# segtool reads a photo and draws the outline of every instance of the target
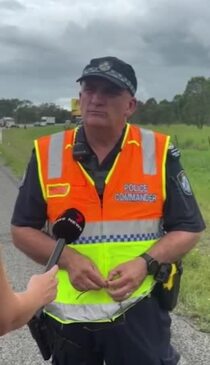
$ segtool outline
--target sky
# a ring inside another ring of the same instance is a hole
[[[116,56],[129,63],[134,67],[138,81],[137,99],[144,101],[152,97],[159,101],[164,99],[172,100],[175,95],[183,93],[188,81],[193,77],[198,76],[210,77],[210,0],[35,0],[0,0],[0,98],[17,98],[30,100],[34,103],[51,102],[66,108],[70,107],[70,98],[78,96],[79,86],[76,82],[82,71],[92,58],[108,56]]]

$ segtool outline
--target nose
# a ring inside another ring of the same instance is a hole
[[[99,90],[95,90],[92,94],[91,98],[91,102],[96,105],[103,104],[104,102],[104,97],[103,93]]]

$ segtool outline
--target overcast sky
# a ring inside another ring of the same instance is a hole
[[[210,77],[210,0],[26,0],[0,0],[0,98],[11,98],[28,99],[35,103],[46,102],[54,102],[63,106],[68,106],[70,98],[78,95],[79,87],[75,81],[80,75],[83,68],[91,58],[106,56],[116,56],[132,64],[136,71],[138,82],[138,90],[137,97],[144,101],[153,96],[159,101],[163,99],[171,100],[176,94],[183,93],[188,80],[195,76],[201,76]]]

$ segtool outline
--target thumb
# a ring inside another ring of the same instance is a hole
[[[51,276],[55,276],[58,271],[59,268],[58,265],[54,265],[49,271],[46,272],[50,275],[49,276],[53,275]]]

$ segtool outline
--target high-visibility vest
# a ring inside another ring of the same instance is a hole
[[[68,245],[88,257],[96,264],[104,278],[107,278],[109,272],[118,265],[134,258],[149,250],[163,234],[162,227],[163,207],[166,196],[165,166],[169,137],[162,134],[127,124],[125,133],[121,148],[105,180],[105,185],[102,203],[100,200],[93,180],[79,162],[74,161],[72,154],[72,148],[75,140],[76,130],[63,131],[49,136],[42,137],[35,141],[35,147],[38,164],[39,177],[43,195],[47,205],[48,220],[53,224],[57,217],[69,208],[76,208],[84,214],[86,221],[85,229],[76,242]],[[58,293],[55,301],[46,307],[46,312],[61,323],[110,321],[121,314],[151,292],[154,285],[154,278],[149,274],[136,291],[126,300],[121,303],[115,302],[104,289],[97,291],[92,290],[82,293],[76,290],[71,284],[68,273],[64,270],[59,270],[58,276],[59,280]]]

